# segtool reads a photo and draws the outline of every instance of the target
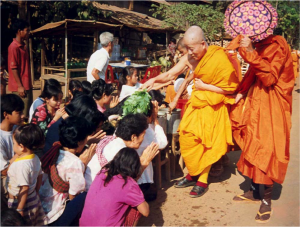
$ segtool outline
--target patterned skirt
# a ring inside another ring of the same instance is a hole
[[[30,194],[28,195],[24,209],[23,214],[24,212],[24,216],[23,216],[25,220],[27,225],[34,226],[40,226],[47,225],[47,218],[42,207],[39,197],[36,192],[35,190]],[[15,197],[14,199],[8,199],[8,207],[10,208],[17,209],[18,203],[18,201]]]

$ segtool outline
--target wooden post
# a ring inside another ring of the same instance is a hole
[[[168,38],[168,32],[166,30],[166,55],[167,57],[168,44],[169,39]]]
[[[97,50],[98,46],[99,39],[98,35],[98,31],[95,31],[94,34],[94,39],[93,48],[93,52],[95,52]]]
[[[67,101],[67,96],[68,92],[69,82],[70,75],[68,73],[68,65],[67,67],[68,59],[68,44],[67,27],[67,23],[66,21],[65,28],[65,78],[66,76],[65,83],[65,92],[64,94],[66,103]]]
[[[44,70],[45,62],[45,45],[44,38],[42,38],[41,43],[41,78],[40,76],[41,84],[41,92],[42,92],[44,85],[44,79],[42,78],[45,73],[45,68]]]
[[[30,38],[29,41],[29,46],[30,62],[31,78],[32,88],[34,84],[34,65],[33,58],[32,43],[32,38]]]
[[[134,8],[134,0],[129,0],[129,4],[128,9],[132,11]]]

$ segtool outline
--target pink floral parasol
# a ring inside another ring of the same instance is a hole
[[[225,15],[224,25],[226,32],[234,38],[240,34],[249,36],[252,40],[257,42],[262,40],[272,34],[274,30],[277,25],[278,15],[275,9],[271,4],[266,1],[262,0],[252,0],[254,1],[246,0],[236,0],[230,4],[226,10]]]

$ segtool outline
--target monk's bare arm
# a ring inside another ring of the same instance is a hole
[[[167,72],[161,74],[156,77],[149,80],[145,83],[143,84],[141,88],[143,89],[147,88],[145,89],[151,90],[155,82],[156,83],[166,83],[170,81],[175,79],[176,76],[184,72],[184,71],[188,65],[187,62],[187,56],[183,56],[179,62],[172,68]]]
[[[232,94],[236,91],[226,91],[220,88],[213,85],[204,83],[201,79],[195,78],[195,86],[196,90],[211,91],[217,93],[226,95],[231,94]]]

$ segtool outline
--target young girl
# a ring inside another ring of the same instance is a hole
[[[147,217],[149,214],[149,205],[145,200],[143,194],[136,181],[139,175],[141,166],[140,159],[135,149],[126,147],[120,150],[115,156],[112,161],[105,166],[101,172],[97,175],[88,192],[80,221],[80,226],[132,226],[137,224],[138,218],[142,215],[141,214]]]
[[[56,87],[60,90],[61,90],[61,86],[59,82],[55,79],[49,79],[45,81],[45,83],[44,88],[41,94],[32,104],[29,111],[29,121],[30,123],[33,115],[33,114],[37,107],[45,103],[45,98],[49,96],[50,90],[49,92],[49,87],[52,86]]]
[[[16,209],[25,219],[27,225],[38,226],[47,224],[46,217],[37,193],[41,185],[42,177],[42,173],[40,160],[32,151],[39,148],[44,145],[44,136],[42,130],[37,126],[33,124],[29,124],[18,127],[13,134],[13,148],[18,157],[14,161],[10,166],[8,172],[7,187],[9,194],[8,207]]]
[[[118,103],[118,98],[116,95],[111,101],[111,94],[113,93],[114,89],[112,85],[110,84],[106,84],[104,80],[100,79],[98,80],[94,80],[92,83],[92,95],[96,102],[98,110],[103,113],[104,112],[106,111],[105,105],[109,104],[110,108],[111,108],[115,107]]]
[[[125,98],[131,95],[137,90],[141,87],[142,84],[138,82],[138,70],[133,67],[127,67],[123,69],[123,73],[121,77],[120,78],[120,83],[122,86],[119,100],[121,101]]]
[[[47,90],[47,94],[45,94],[44,101],[45,99],[45,103],[37,107],[37,109],[35,110],[31,120],[31,123],[38,125],[41,128],[45,135],[46,135],[49,127],[54,123],[65,113],[64,108],[59,109],[63,94],[61,90],[54,86],[49,86]]]

